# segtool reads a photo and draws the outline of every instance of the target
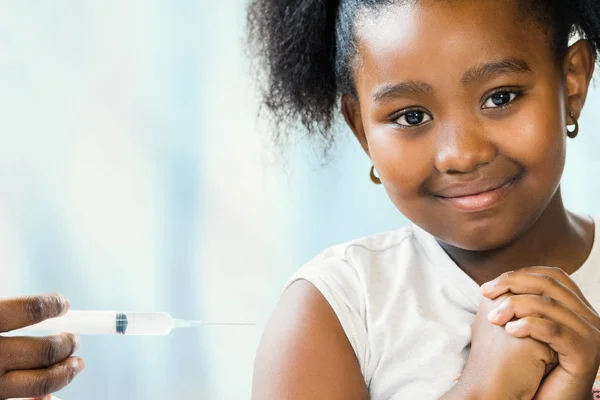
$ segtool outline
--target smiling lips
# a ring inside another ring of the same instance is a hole
[[[499,203],[508,193],[514,185],[516,177],[502,179],[504,180],[481,180],[470,182],[454,184],[434,193],[435,197],[440,199],[463,211],[470,212],[476,212],[485,210],[493,207]]]

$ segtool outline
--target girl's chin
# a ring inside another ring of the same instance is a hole
[[[508,236],[503,235],[497,230],[490,232],[479,232],[472,230],[464,233],[454,233],[451,237],[445,238],[440,238],[443,242],[453,247],[464,250],[477,252],[497,250],[498,249],[506,246],[515,240],[514,235]]]

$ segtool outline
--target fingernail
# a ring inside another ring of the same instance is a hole
[[[72,362],[72,367],[78,372],[79,372],[84,369],[85,366],[83,360],[79,358],[75,358]]]
[[[80,340],[79,336],[74,336],[74,348],[73,353],[79,350],[81,344],[81,340]]]
[[[485,283],[480,287],[480,288],[482,292],[486,292],[490,291],[493,287],[495,283],[495,281],[490,281]]]
[[[502,310],[500,308],[496,308],[489,313],[487,317],[490,322],[497,322],[500,318],[502,314]]]
[[[505,327],[506,331],[510,333],[514,333],[518,331],[522,326],[522,320],[518,320],[516,321],[512,321],[507,323]]]
[[[70,300],[63,295],[60,295],[62,299],[61,300],[62,304],[63,302],[63,306],[61,312],[59,316],[63,316],[64,315],[69,311],[70,307]]]

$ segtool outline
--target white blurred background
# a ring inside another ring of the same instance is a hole
[[[284,282],[298,267],[327,246],[372,233],[399,228],[407,223],[391,204],[381,188],[369,183],[369,161],[348,133],[341,136],[326,167],[308,144],[292,146],[287,167],[272,156],[268,133],[256,120],[256,99],[243,49],[246,0],[47,1],[5,0],[0,3],[0,296],[59,291],[70,298],[73,308],[169,312],[176,317],[217,321],[253,321],[257,327],[211,327],[196,331],[173,332],[169,337],[84,337],[79,354],[86,360],[86,369],[69,387],[58,394],[63,400],[150,399],[249,399],[253,359],[265,319],[274,305]],[[567,204],[575,211],[599,214],[600,126],[600,92],[593,91],[581,121],[581,135],[570,144],[564,190]]]

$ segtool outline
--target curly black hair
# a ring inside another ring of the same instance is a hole
[[[352,64],[356,51],[356,40],[353,29],[358,10],[376,11],[381,6],[397,4],[405,0],[251,0],[247,17],[250,51],[259,63],[263,85],[262,102],[272,116],[276,126],[275,137],[280,140],[283,133],[300,124],[310,136],[320,135],[329,146],[333,141],[332,127],[334,123],[340,94],[356,95],[352,73]],[[570,38],[576,33],[588,39],[596,56],[600,47],[600,0],[520,0],[521,10],[531,16],[548,34],[560,65],[567,51]]]

